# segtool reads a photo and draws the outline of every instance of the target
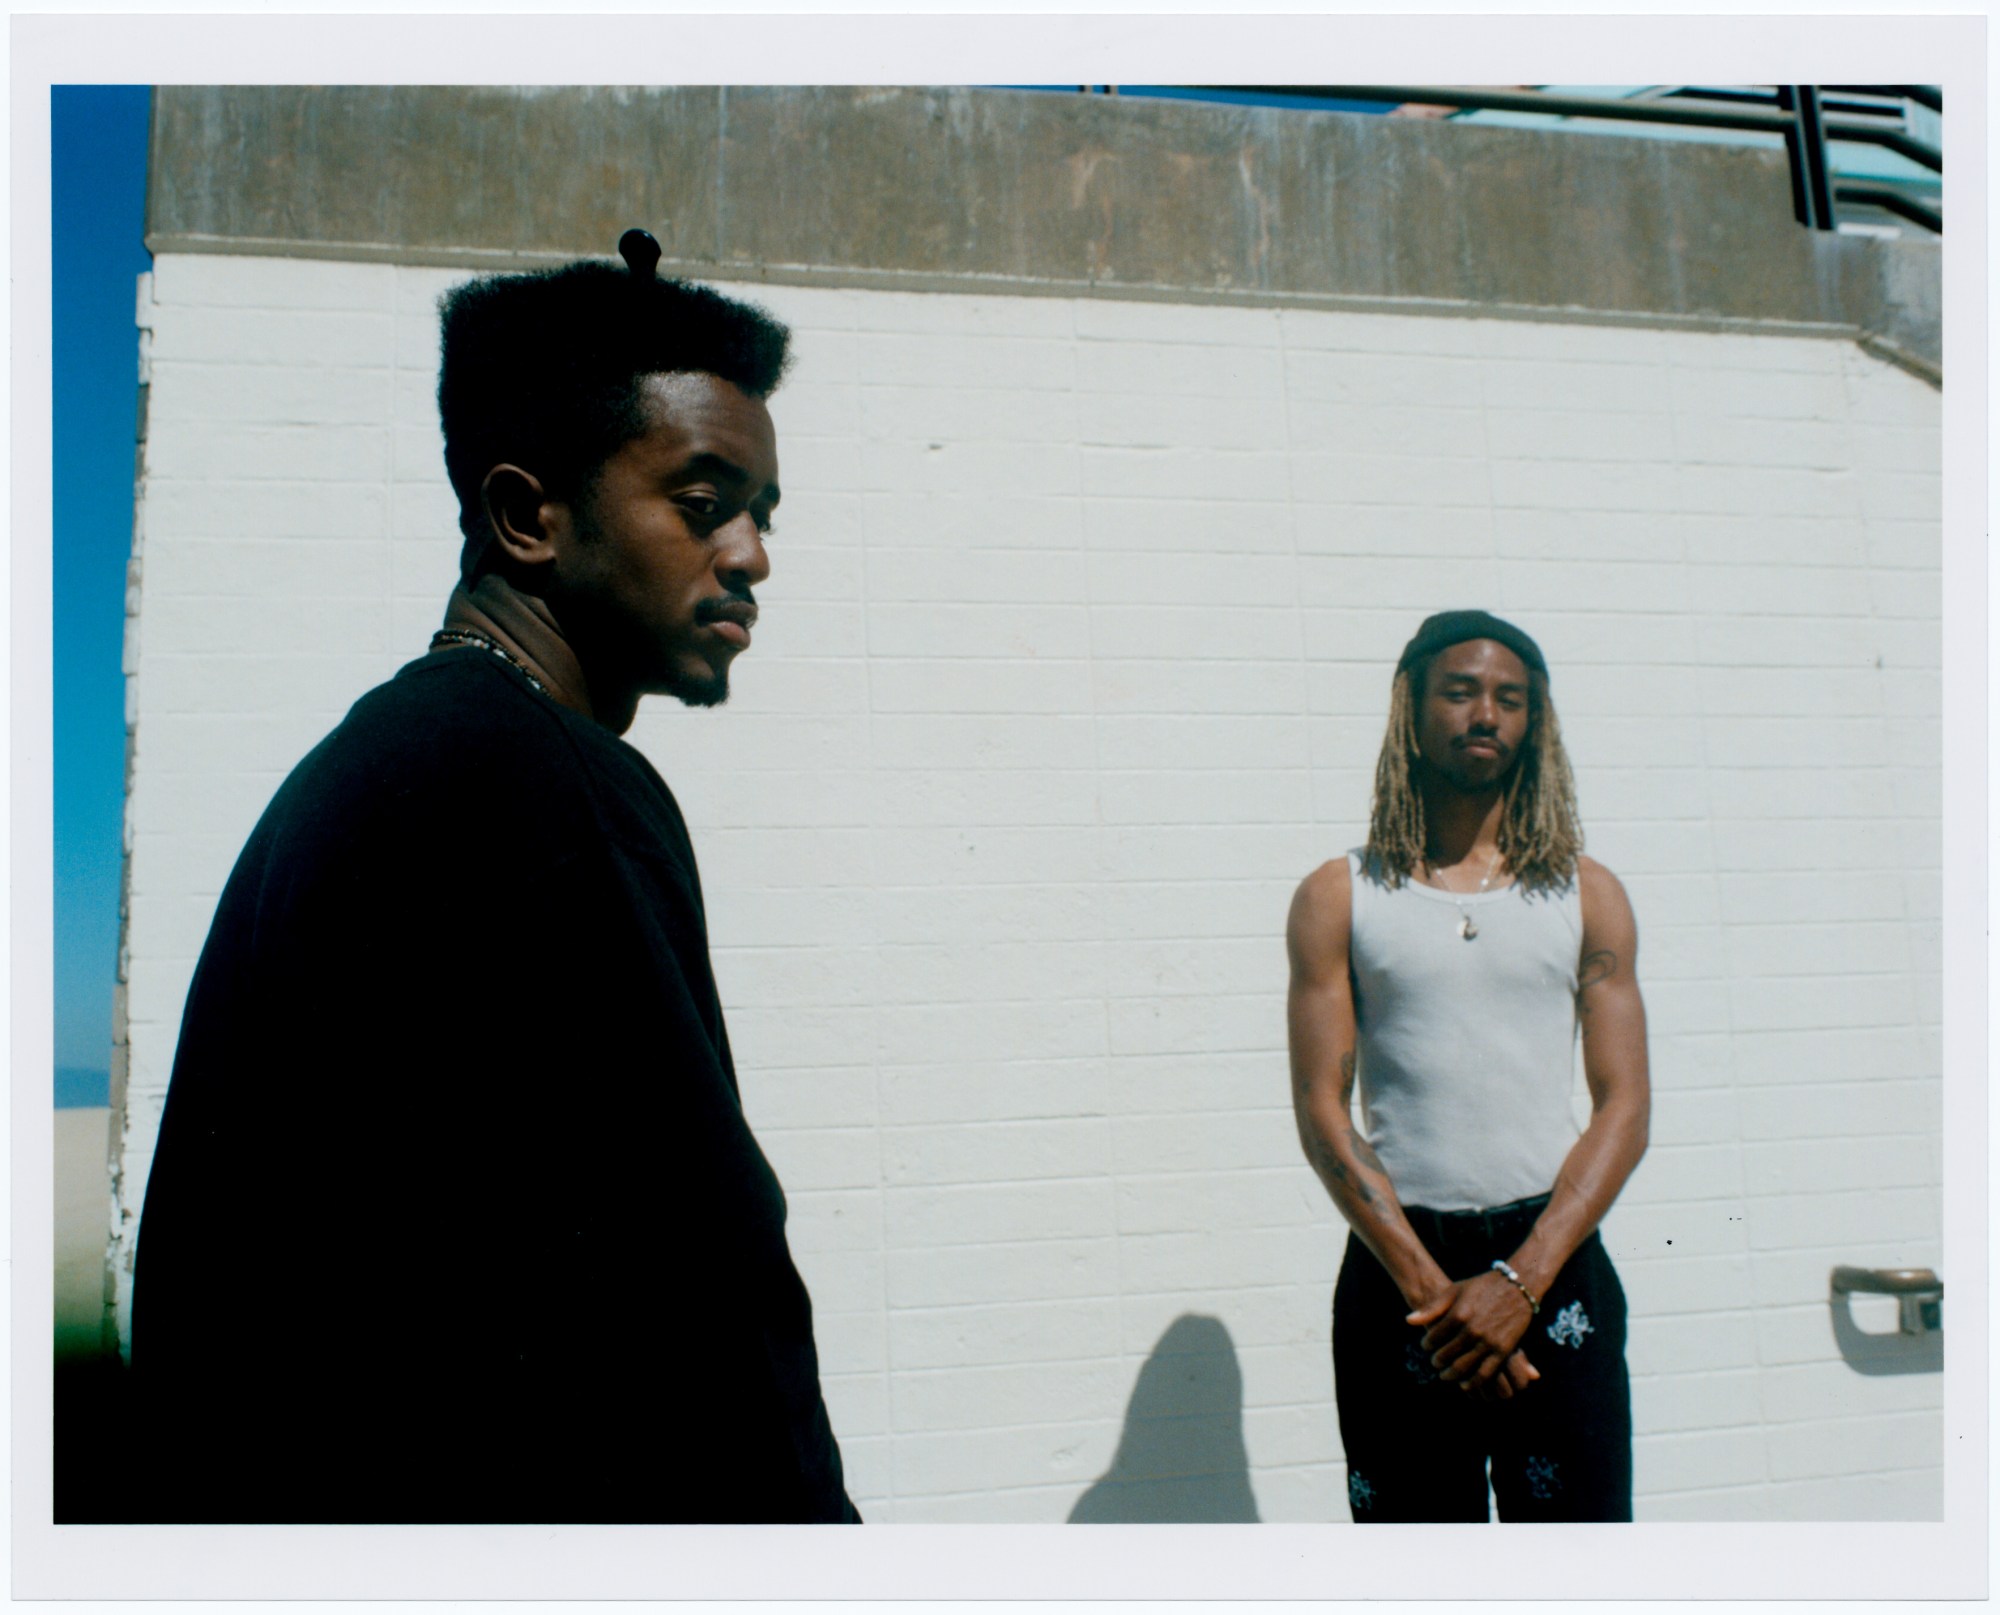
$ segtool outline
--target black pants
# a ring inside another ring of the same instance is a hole
[[[1595,1232],[1565,1264],[1519,1345],[1542,1377],[1508,1400],[1488,1402],[1441,1379],[1420,1344],[1423,1330],[1404,1322],[1409,1307],[1381,1264],[1357,1237],[1350,1236],[1334,1295],[1333,1337],[1336,1401],[1347,1463],[1350,1509],[1355,1522],[1485,1522],[1489,1460],[1493,1493],[1503,1521],[1627,1521],[1631,1520],[1631,1418],[1625,1350],[1627,1315],[1623,1289]],[[1546,1203],[1546,1196],[1484,1211],[1443,1214],[1407,1207],[1412,1227],[1451,1280],[1471,1278],[1516,1249]]]

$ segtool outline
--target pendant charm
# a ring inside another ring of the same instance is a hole
[[[1468,941],[1475,939],[1478,934],[1478,928],[1469,914],[1462,918],[1459,929],[1459,933],[1462,938]]]

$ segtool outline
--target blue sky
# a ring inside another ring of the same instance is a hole
[[[122,651],[125,569],[130,548],[137,397],[136,277],[151,265],[143,243],[143,197],[149,93],[143,86],[56,86],[52,91],[52,278],[54,511],[53,604],[54,702],[54,953],[56,1104],[105,1104],[117,949],[124,754]]]

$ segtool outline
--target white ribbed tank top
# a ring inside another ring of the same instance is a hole
[[[1365,1135],[1381,1158],[1402,1203],[1443,1211],[1501,1205],[1549,1191],[1578,1131],[1571,1107],[1574,1077],[1575,1003],[1582,928],[1580,896],[1574,880],[1558,891],[1529,892],[1517,886],[1458,896],[1409,880],[1394,890],[1368,874],[1360,851],[1349,854],[1352,896],[1350,957],[1356,989],[1359,1087]],[[1460,905],[1476,920],[1477,936],[1469,941],[1460,935]]]

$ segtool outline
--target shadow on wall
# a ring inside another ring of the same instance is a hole
[[[1849,1297],[1835,1294],[1829,1298],[1833,1335],[1843,1361],[1858,1373],[1871,1377],[1943,1372],[1943,1347],[1941,1330],[1929,1329],[1917,1335],[1863,1329],[1854,1317]]]
[[[1216,1317],[1181,1315],[1163,1334],[1140,1371],[1127,1410],[1123,1431],[1109,1470],[1082,1495],[1068,1517],[1068,1523],[1178,1523],[1259,1522],[1249,1478],[1243,1431],[1243,1378],[1228,1329]]]

